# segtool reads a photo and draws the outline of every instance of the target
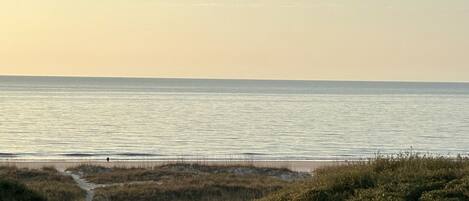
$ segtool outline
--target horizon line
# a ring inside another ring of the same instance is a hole
[[[169,79],[202,80],[225,80],[248,81],[308,81],[331,82],[384,82],[417,83],[461,83],[468,84],[469,81],[441,81],[419,80],[355,80],[349,79],[351,80],[339,79],[284,79],[278,78],[280,79],[274,78],[223,78],[201,77],[167,77],[145,76],[99,76],[77,75],[40,75],[18,74],[0,74],[0,77],[52,77],[73,78],[111,78],[134,79]]]

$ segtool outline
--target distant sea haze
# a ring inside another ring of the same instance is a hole
[[[107,157],[124,160],[207,159],[294,160],[337,160],[373,157],[376,153],[391,154],[409,150],[444,155],[469,154],[469,83],[371,82],[329,81],[225,80],[191,79],[123,78],[34,77],[22,76],[0,76],[0,160],[25,159],[35,160],[54,159],[101,159]]]

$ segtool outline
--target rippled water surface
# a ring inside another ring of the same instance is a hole
[[[12,77],[2,76],[0,80],[0,159],[88,159],[110,157],[125,159],[210,158],[288,159],[352,159],[372,156],[376,153],[394,153],[407,150],[412,146],[414,150],[441,154],[469,154],[469,84],[457,83],[347,82],[309,81],[200,80],[184,79],[90,78],[42,77]]]

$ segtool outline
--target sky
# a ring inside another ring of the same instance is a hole
[[[152,77],[195,78],[278,79],[325,80],[469,81],[469,1],[465,0],[78,0],[0,0],[0,75],[40,75]]]

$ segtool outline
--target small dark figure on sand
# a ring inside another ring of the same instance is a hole
[[[108,158],[107,156],[106,161],[109,162],[110,160],[109,156]]]

